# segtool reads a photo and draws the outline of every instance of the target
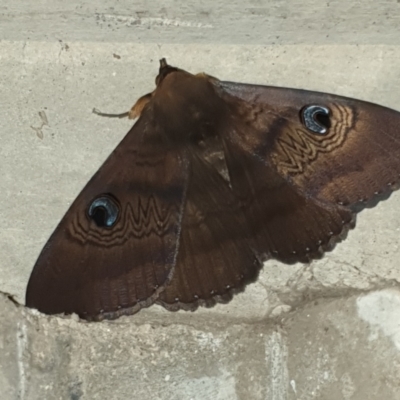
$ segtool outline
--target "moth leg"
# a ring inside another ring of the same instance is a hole
[[[104,113],[95,108],[92,111],[94,114],[105,117],[112,118],[123,118],[134,119],[139,118],[144,108],[150,100],[153,94],[153,92],[145,95],[139,98],[129,111],[117,114],[108,113]]]
[[[154,92],[151,92],[139,98],[128,113],[128,118],[131,119],[139,118],[145,106],[149,103]]]
[[[93,108],[92,112],[97,115],[104,117],[113,118],[124,118],[129,117],[129,112],[126,112],[118,114],[104,113],[99,110],[95,108]]]

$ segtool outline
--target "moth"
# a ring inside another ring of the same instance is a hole
[[[373,206],[400,186],[400,113],[371,103],[319,92],[226,82],[202,73],[195,75],[169,65],[162,58],[154,92],[140,98],[126,115],[138,120],[75,200],[44,247],[33,269],[26,291],[26,305],[47,314],[74,313],[87,320],[113,319],[125,314],[132,314],[155,303],[169,310],[194,310],[199,306],[210,307],[217,303],[225,303],[256,279],[265,260],[273,258],[286,263],[305,262],[319,258],[346,237],[347,232],[355,226],[356,214],[364,208]]]

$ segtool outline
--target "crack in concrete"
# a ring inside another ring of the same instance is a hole
[[[24,357],[25,351],[27,347],[27,331],[25,323],[22,321],[18,323],[16,337],[17,335],[17,361],[19,378],[18,382],[18,400],[25,400],[26,388],[26,374],[25,370]]]

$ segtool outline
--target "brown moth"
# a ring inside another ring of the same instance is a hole
[[[199,305],[208,307],[231,300],[233,295],[255,280],[265,259],[273,258],[287,263],[306,262],[320,257],[342,239],[355,224],[356,213],[365,207],[372,206],[398,188],[400,169],[400,113],[374,104],[329,94],[299,90],[225,82],[204,74],[194,75],[169,65],[163,58],[156,81],[156,89],[138,100],[130,112],[119,116],[139,117],[136,123],[75,200],[40,254],[27,286],[26,304],[47,314],[74,313],[87,320],[110,319],[135,312],[156,302],[169,310],[195,310]]]

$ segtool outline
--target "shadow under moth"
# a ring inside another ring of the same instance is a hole
[[[169,65],[162,58],[154,92],[139,99],[126,116],[139,119],[75,200],[44,247],[33,269],[26,292],[26,305],[47,314],[74,313],[87,320],[113,319],[125,314],[132,314],[156,302],[169,310],[194,310],[199,306],[210,307],[217,303],[225,303],[257,278],[264,261],[271,258],[287,263],[304,262],[319,258],[341,241],[355,224],[356,213],[365,207],[373,206],[400,186],[400,113],[375,104],[329,94],[300,90],[226,82],[202,73],[195,75]]]

